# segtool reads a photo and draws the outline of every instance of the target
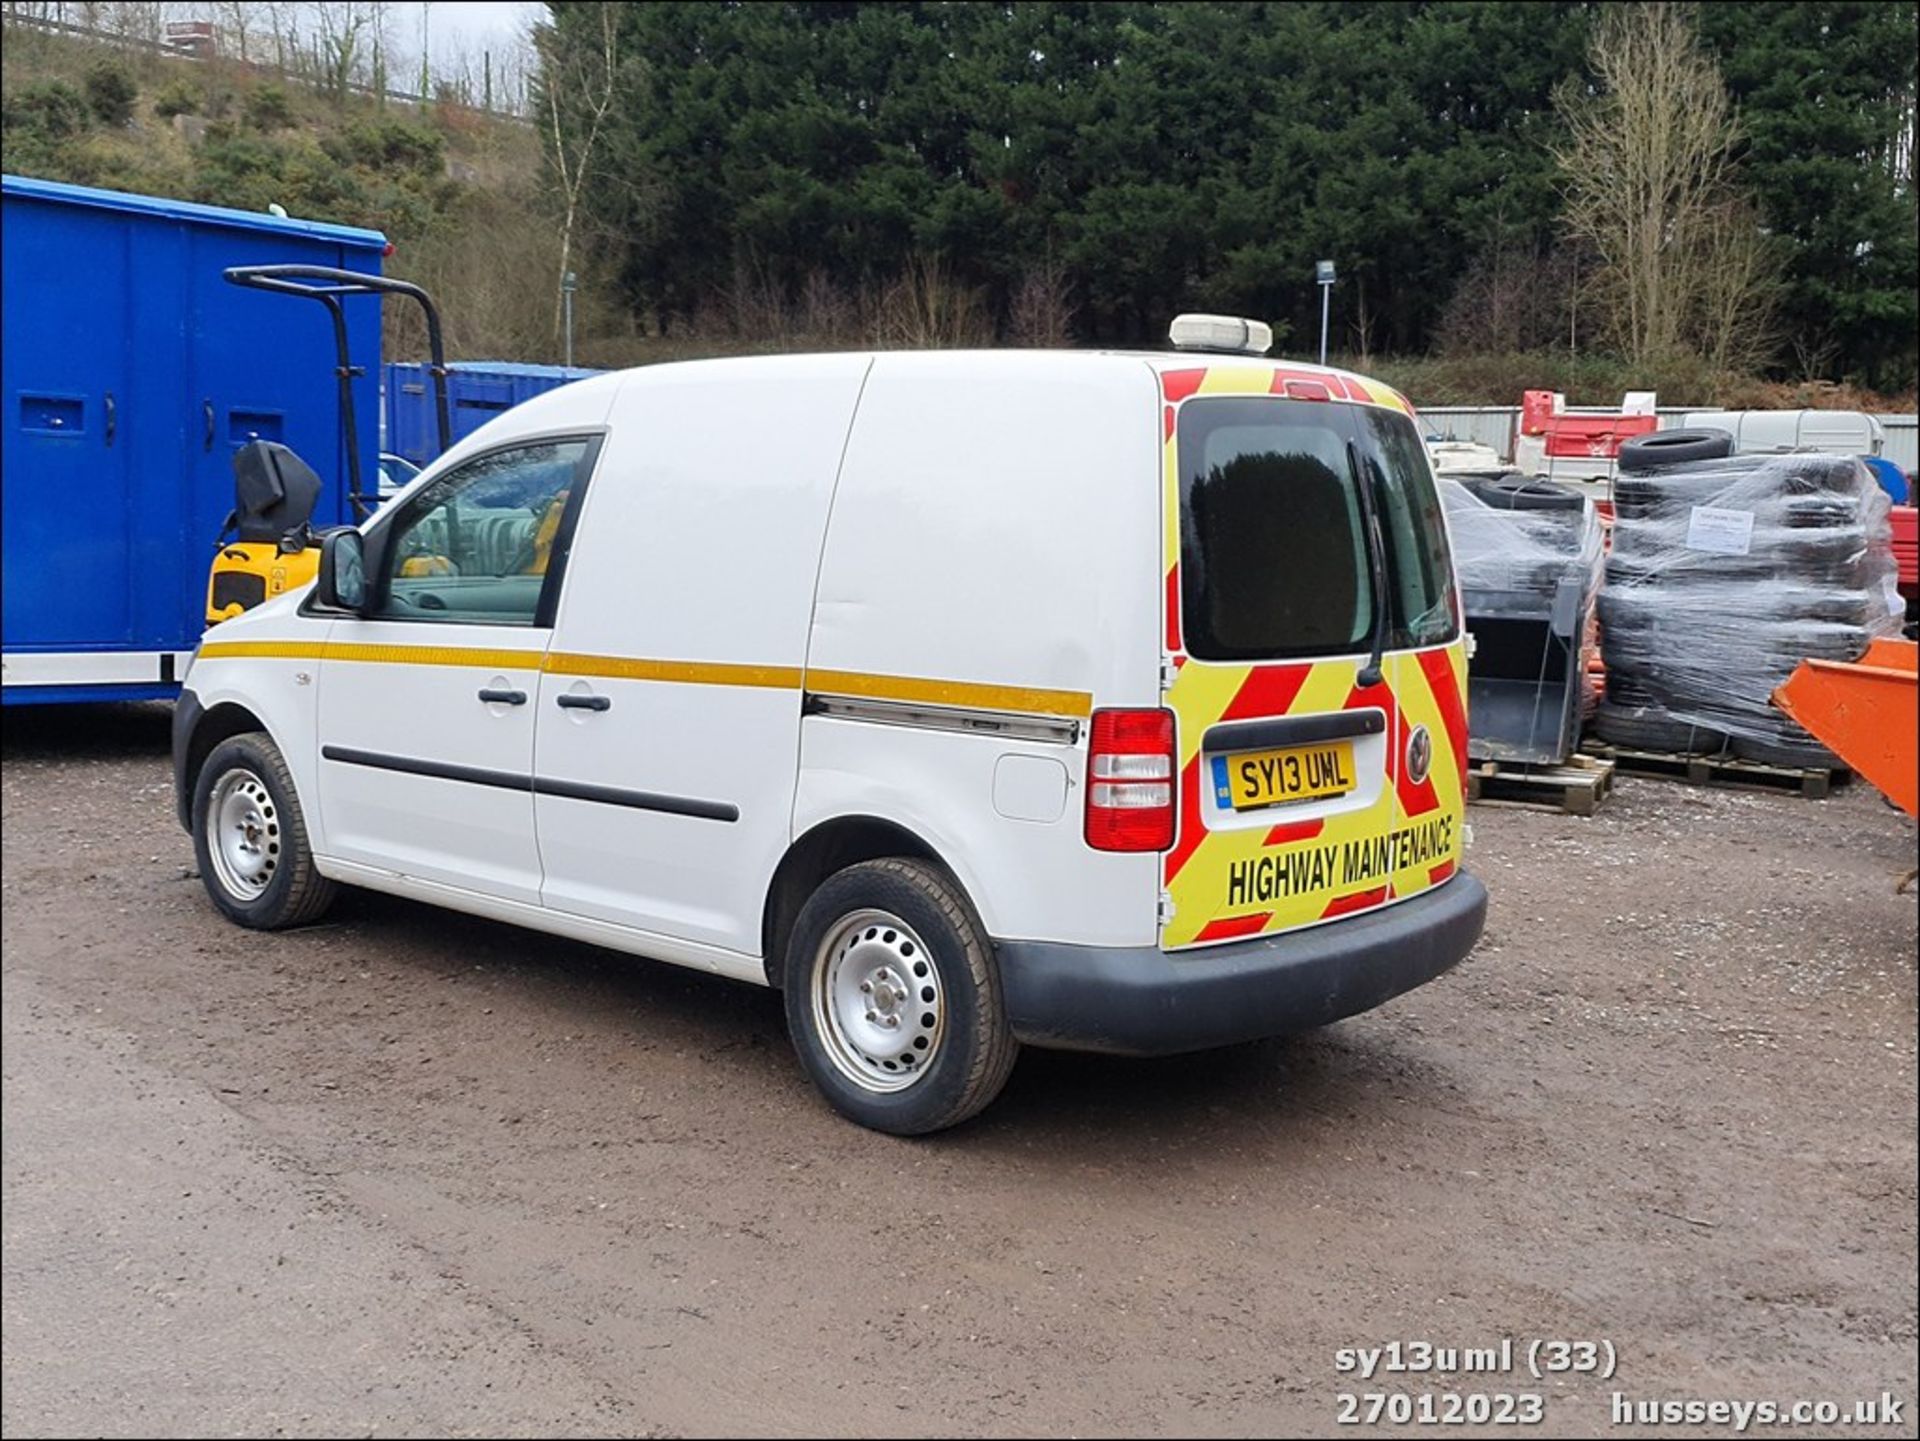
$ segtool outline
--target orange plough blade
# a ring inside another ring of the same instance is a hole
[[[1920,646],[1908,640],[1877,639],[1858,661],[1850,663],[1805,659],[1772,695],[1772,703],[1910,815],[1920,817]]]

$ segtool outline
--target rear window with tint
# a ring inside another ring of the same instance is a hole
[[[1406,417],[1374,408],[1266,397],[1204,397],[1184,403],[1178,419],[1183,633],[1188,652],[1200,659],[1235,661],[1361,653],[1372,635],[1374,586],[1356,470],[1370,478],[1387,558],[1387,649],[1439,643],[1454,634],[1453,588],[1438,500],[1417,434]]]

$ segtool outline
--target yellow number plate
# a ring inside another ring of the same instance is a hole
[[[1216,756],[1211,759],[1217,803],[1235,810],[1257,809],[1286,802],[1343,794],[1355,787],[1355,769],[1352,742],[1340,741],[1308,746]]]

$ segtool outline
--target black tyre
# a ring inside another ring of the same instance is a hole
[[[860,863],[829,876],[803,907],[788,942],[783,981],[788,1028],[801,1062],[830,1105],[843,1116],[873,1130],[904,1136],[927,1134],[958,1124],[985,1108],[1003,1088],[1019,1049],[1007,1022],[993,946],[964,894],[946,872],[924,861],[898,858]]]
[[[1860,496],[1829,494],[1793,495],[1781,507],[1783,524],[1792,528],[1817,528],[1833,526],[1860,526],[1862,522],[1862,506]]]
[[[1606,560],[1604,566],[1605,586],[1615,588],[1629,588],[1643,586],[1659,581],[1662,577],[1661,571],[1633,559],[1620,551],[1616,539],[1616,549]]]
[[[1755,626],[1778,626],[1801,622],[1855,628],[1862,632],[1877,611],[1884,612],[1884,605],[1864,591],[1849,589],[1824,590],[1807,586],[1756,601],[1743,613]]]
[[[1527,477],[1515,472],[1489,476],[1473,476],[1463,479],[1466,488],[1485,503],[1497,509],[1527,511],[1564,511],[1578,513],[1584,508],[1584,498],[1576,489],[1538,477]]]
[[[271,931],[305,924],[317,919],[332,901],[338,888],[315,869],[298,795],[282,755],[267,734],[256,732],[233,737],[216,746],[201,768],[192,795],[193,844],[203,883],[215,906],[236,924]]]
[[[1616,516],[1625,521],[1652,521],[1662,529],[1652,533],[1662,535],[1677,525],[1684,526],[1690,506],[1722,502],[1750,509],[1756,497],[1742,486],[1749,477],[1714,465],[1696,468],[1618,476],[1614,489]]]
[[[1813,568],[1841,565],[1868,554],[1872,539],[1863,527],[1855,525],[1812,527],[1768,525],[1755,528],[1752,538],[1752,555],[1763,563],[1788,571],[1795,580]]]
[[[1715,754],[1725,749],[1728,739],[1725,733],[1675,718],[1668,712],[1657,707],[1629,708],[1607,699],[1596,710],[1593,729],[1602,739],[1626,748],[1678,754]]]
[[[1740,758],[1758,763],[1794,769],[1844,769],[1842,762],[1833,754],[1810,737],[1798,741],[1790,737],[1774,738],[1742,735],[1733,737],[1733,750]]]
[[[1623,636],[1627,631],[1646,631],[1658,624],[1663,596],[1660,592],[1631,586],[1616,590],[1603,589],[1597,599],[1597,613],[1607,640]]]
[[[1626,442],[1619,448],[1619,466],[1622,471],[1643,472],[1723,458],[1733,453],[1733,439],[1730,433],[1712,428],[1661,431]]]
[[[1617,710],[1637,711],[1660,706],[1662,698],[1649,687],[1638,673],[1610,664],[1605,672],[1604,697]]]

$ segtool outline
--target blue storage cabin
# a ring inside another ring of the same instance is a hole
[[[464,361],[451,364],[447,379],[453,441],[459,441],[502,412],[565,383],[602,373],[598,370],[502,361]],[[439,454],[430,370],[425,363],[388,362],[384,374],[386,435],[385,449],[423,468]]]
[[[0,444],[0,620],[4,703],[166,698],[204,630],[207,576],[221,528],[234,502],[232,452],[252,437],[285,442],[326,481],[315,528],[350,522],[333,330],[321,304],[227,284],[222,270],[240,264],[307,263],[378,274],[387,242],[376,232],[10,176],[0,182],[0,403],[5,406]],[[380,321],[377,300],[357,297],[346,304],[363,476],[370,491],[375,470]]]

